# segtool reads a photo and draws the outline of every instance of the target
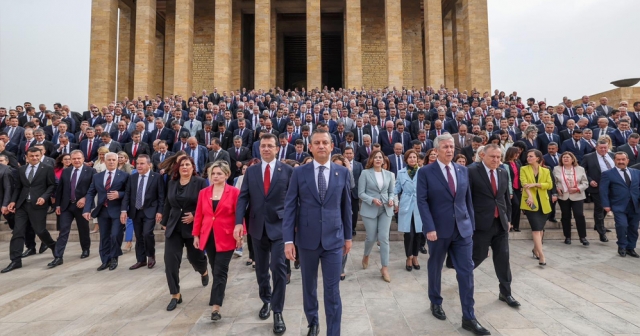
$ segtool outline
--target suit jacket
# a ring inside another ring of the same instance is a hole
[[[215,151],[211,150],[208,155],[208,162],[214,162],[222,160],[224,161],[231,166],[229,153],[225,150],[221,148],[216,156]]]
[[[159,138],[157,134],[158,133],[158,129],[156,129],[152,132],[150,134],[148,143],[150,148],[153,148],[153,142],[157,139],[163,140],[166,141],[168,148],[172,148],[173,143],[174,141],[175,135],[174,131],[164,126],[161,132]]]
[[[370,154],[367,151],[367,147],[363,145],[363,146],[358,147],[356,151],[355,160],[359,162],[364,166],[367,162]],[[373,151],[373,146],[371,146],[369,150]]]
[[[609,116],[613,110],[613,108],[608,106],[606,108],[601,105],[600,105],[595,108],[595,113],[601,116]]]
[[[90,154],[88,151],[89,151],[89,139],[87,138],[83,139],[81,143],[80,144],[80,150],[84,153],[85,157],[85,162],[94,161],[98,156],[98,149],[100,145],[101,141],[102,140],[97,140],[99,139],[95,137],[94,136]]]
[[[549,170],[553,170],[559,163],[560,165],[560,154],[558,153],[556,154],[556,158],[558,162],[556,163],[552,157],[549,153],[543,155],[543,160],[545,164],[545,168],[546,166]]]
[[[321,248],[325,250],[332,250],[344,247],[344,241],[352,239],[351,187],[350,182],[351,176],[347,168],[331,163],[326,193],[323,201],[320,200],[314,174],[314,162],[294,169],[291,178],[285,199],[282,230],[284,242],[293,242],[295,237],[295,244],[300,248],[310,250]]]
[[[13,134],[10,139],[9,139],[11,143],[18,144],[25,139],[24,134],[24,128],[17,126]],[[4,132],[7,132],[8,135],[11,129],[12,128],[8,126],[4,128]]]
[[[206,139],[205,134],[206,133],[204,129],[200,130],[196,133],[196,138],[198,142],[199,145],[207,146],[211,145],[211,141],[215,136],[213,131],[211,132],[209,132],[209,143],[206,143]]]
[[[29,164],[18,168],[18,177],[16,183],[16,189],[11,198],[11,202],[15,202],[15,207],[16,209],[20,208],[29,196],[34,209],[40,211],[47,211],[50,204],[50,198],[54,195],[56,183],[53,166],[48,165],[41,162],[35,172],[31,182],[28,181],[27,175],[31,168]],[[36,205],[37,198],[42,198],[46,201],[41,205]]]
[[[594,127],[593,130],[593,139],[598,140],[600,136],[600,134],[603,129],[601,129],[598,127]],[[610,133],[614,131],[614,129],[608,127],[604,129],[604,131],[606,134],[606,135],[610,136]]]
[[[474,153],[472,145],[469,145],[462,148],[461,153],[462,154],[466,157],[466,166],[467,166],[471,165],[474,161],[475,157],[475,153]]]
[[[134,143],[132,142],[125,144],[124,148],[125,154],[126,152],[129,157],[130,161],[133,161],[137,159],[139,155],[144,154],[151,155],[151,150],[150,152],[149,146],[146,142],[140,141],[136,152],[133,156]]]
[[[382,132],[381,131],[379,138],[380,143],[382,152],[386,155],[390,155],[394,153],[394,144],[401,141],[400,136],[400,134],[396,131],[392,131],[391,135],[392,139],[391,143],[389,140],[389,134],[387,130],[386,130]]]
[[[636,146],[636,153],[631,147],[627,142],[627,144],[626,144],[616,147],[616,151],[621,151],[627,153],[627,155],[629,159],[628,166],[632,166],[639,162],[638,157],[638,147],[640,147],[640,146]]]
[[[568,139],[563,142],[561,148],[560,152],[563,153],[567,151],[568,151],[574,154],[579,163],[581,162],[585,154],[587,154],[587,144],[583,143],[580,140],[579,144],[579,148],[577,148],[575,143],[573,139]]]
[[[159,164],[164,161],[159,160],[161,159],[161,154],[160,152],[156,152],[152,155],[151,159],[153,166],[153,168],[155,172],[159,172]],[[174,154],[173,152],[169,151],[167,151],[164,158],[165,160]]]
[[[251,148],[251,146],[253,142],[252,133],[253,133],[250,129],[246,128],[243,131],[241,136],[242,140],[242,146],[249,148]],[[233,137],[240,135],[240,129],[237,129],[233,131]],[[230,145],[233,145],[232,141]]]
[[[0,191],[0,207],[6,207],[10,203],[12,195],[14,182],[12,168],[8,166],[4,165],[0,165],[0,184],[2,187]]]
[[[617,129],[609,133],[609,135],[611,138],[613,146],[616,147],[621,146],[627,143],[628,138],[631,133],[631,131],[627,131],[625,136],[621,130]]]
[[[284,203],[287,191],[293,172],[293,168],[288,165],[276,160],[268,192],[265,196],[264,189],[264,180],[262,170],[262,164],[257,164],[250,167],[245,172],[242,185],[238,199],[235,224],[243,223],[247,210],[250,214],[248,226],[248,233],[257,239],[261,239],[264,232],[270,240],[277,240],[282,239],[282,221],[284,214]]]
[[[471,144],[473,137],[473,135],[467,133],[464,137],[464,146],[461,145],[460,139],[460,135],[457,133],[452,133],[454,140],[455,149],[460,151],[461,150],[465,147]]]
[[[354,128],[352,131],[352,132],[354,135],[354,141],[360,145],[359,132],[358,128],[354,126]],[[362,135],[369,134],[370,136],[370,129],[363,127],[362,128]]]
[[[214,212],[211,200],[214,186],[211,186],[201,190],[198,197],[196,213],[194,217],[192,235],[200,238],[199,250],[204,250],[212,231],[215,242],[216,252],[223,252],[235,250],[236,242],[233,233],[236,222],[236,212],[238,201],[238,196],[240,192],[237,188],[225,184],[224,190]]]
[[[118,191],[119,197],[114,200],[107,200],[107,191],[105,188],[105,176],[108,172],[108,170],[95,174],[86,195],[86,201],[83,212],[87,213],[91,212],[91,216],[95,218],[99,217],[103,208],[104,210],[104,203],[107,202],[106,214],[109,218],[114,219],[120,218],[120,214],[122,205],[122,201],[126,190],[127,183],[130,175],[117,169],[116,170],[112,177],[111,185],[109,191]],[[96,196],[97,194],[97,202],[95,202]]]
[[[553,190],[553,181],[550,170],[544,167],[539,167],[538,178],[536,179],[531,166],[522,166],[520,172],[520,179],[521,185],[524,185],[534,183],[540,183],[541,187],[539,188],[530,188],[533,198],[533,202],[535,205],[537,210],[541,208],[543,213],[547,214],[551,212],[551,204],[548,190]],[[525,201],[528,197],[527,192],[523,189],[521,201],[520,209],[525,210],[532,210]],[[539,204],[538,199],[539,199],[541,204]]]
[[[272,127],[274,128],[280,133],[286,132],[286,126],[289,121],[291,120],[287,119],[289,118],[283,117],[281,119],[280,117],[280,122],[278,124],[278,118],[272,118]]]
[[[303,151],[299,156],[299,159],[297,159],[298,157],[297,153],[294,151],[288,155],[287,159],[297,161],[298,163],[302,163],[302,162],[305,158],[309,156],[309,154]]]
[[[71,203],[71,183],[73,172],[75,168],[73,166],[65,168],[62,173],[55,192],[56,207],[60,207],[60,211],[66,211]],[[81,169],[80,175],[76,182],[75,193],[76,201],[85,197],[96,172],[93,168],[83,165]]]
[[[295,148],[293,145],[289,144],[286,147],[284,156],[284,160],[288,158],[290,154],[295,153]],[[276,159],[279,160],[281,159],[280,152],[280,151],[282,147],[280,146],[277,151],[276,154]]]
[[[353,199],[357,200],[359,199],[358,192],[359,179],[363,170],[363,165],[359,162],[355,160],[354,159],[351,163],[351,171],[353,175],[354,182],[354,186],[353,184],[351,190],[351,195]]]
[[[467,168],[454,163],[452,174],[456,174],[456,192],[452,194],[445,176],[437,163],[424,166],[417,172],[417,202],[425,234],[431,232],[436,231],[438,238],[451,238],[456,225],[462,238],[471,237],[475,228],[475,221],[471,190],[468,178]]]
[[[594,180],[599,186],[602,174],[597,155],[598,155],[597,151],[586,155],[585,156],[580,164],[585,170],[589,182],[589,186],[587,190],[590,193],[599,193],[600,191],[599,187],[592,187],[590,183]],[[615,165],[614,160],[614,154],[609,152],[607,155],[611,158],[612,166],[613,168]]]
[[[239,161],[245,164],[251,159],[251,155],[249,149],[245,147],[240,147],[239,155],[236,154],[236,149],[232,145],[232,148],[229,148],[228,151],[230,159],[230,166],[232,174],[231,178],[232,177],[236,177],[239,172],[241,172],[241,168],[237,168],[237,162]]]
[[[469,183],[471,187],[472,195],[472,199],[474,206],[474,215],[476,222],[476,231],[485,231],[491,229],[492,224],[495,217],[495,209],[497,206],[500,221],[506,233],[509,231],[509,224],[511,220],[512,209],[511,204],[511,197],[509,189],[510,180],[507,172],[503,167],[498,167],[494,173],[497,177],[497,192],[494,194],[491,183],[484,164],[480,163],[468,167]]]
[[[374,170],[371,168],[362,171],[358,183],[358,196],[362,201],[360,208],[360,214],[362,217],[373,218],[377,218],[379,207],[373,204],[373,200],[377,199],[382,201],[386,213],[389,217],[393,216],[394,208],[393,206],[389,206],[388,203],[391,200],[397,204],[395,192],[395,175],[389,171],[384,169],[382,170],[383,180],[383,186],[380,188],[376,179]]]
[[[429,139],[433,141],[437,136],[437,130],[433,129],[431,129],[428,134],[428,139]],[[440,134],[448,133],[445,129],[441,129],[440,132]]]
[[[122,149],[121,144],[113,140],[112,140],[109,145],[108,148],[110,152],[115,153],[122,151]],[[99,147],[104,147],[107,145],[101,142]]]
[[[543,155],[548,153],[548,145],[551,141],[555,142],[559,145],[558,146],[562,145],[562,143],[559,135],[555,134],[551,134],[552,140],[550,141],[548,137],[547,133],[542,133],[537,136],[537,141],[539,145],[539,149],[542,153]]]
[[[354,156],[359,147],[358,143],[354,140],[354,142],[353,140],[350,146],[349,144],[348,146],[346,141],[339,144],[339,148],[342,154],[343,152],[344,154],[345,148],[346,148],[349,146],[354,149]]]
[[[397,173],[407,165],[404,161],[404,157],[402,154],[400,157],[401,162],[401,166],[398,166],[398,161],[395,154],[392,154],[387,156],[390,162],[391,167],[390,168],[392,169],[388,169],[395,175],[393,176],[397,176]]]
[[[164,206],[165,197],[164,182],[162,176],[154,172],[150,171],[147,174],[146,186],[142,208],[140,210],[143,211],[144,215],[147,219],[155,219],[156,214],[162,214]],[[136,215],[139,210],[136,208],[137,197],[137,193],[140,182],[140,174],[136,172],[129,177],[126,187],[124,197],[122,201],[121,208],[122,212],[126,211],[130,219],[136,218]]]
[[[186,199],[182,204],[176,199],[178,192],[179,180],[168,180],[165,192],[167,196],[164,205],[163,216],[161,225],[165,227],[165,237],[170,237],[175,230],[179,230],[183,238],[193,238],[192,234],[193,224],[185,224],[181,222],[181,217],[188,213],[192,213],[195,218],[199,194],[201,190],[207,187],[207,183],[205,179],[197,176],[192,176],[190,182],[185,186],[184,195]]]
[[[414,140],[418,138],[418,132],[421,128],[420,129],[419,119],[418,121],[417,119],[412,121],[410,129],[411,136]],[[424,125],[425,123],[423,120],[423,128],[421,129],[424,129]]]
[[[187,129],[192,137],[195,137],[196,133],[200,130],[202,129],[202,124],[199,120],[195,119],[193,121],[191,120],[187,120],[183,125],[183,127]]]
[[[187,155],[191,156],[194,160],[194,162],[196,166],[196,171],[198,174],[202,174],[205,166],[208,161],[208,149],[203,146],[199,145],[198,144],[196,153],[194,157],[193,151],[191,148],[187,148],[186,151]]]
[[[600,183],[600,191],[602,206],[604,208],[610,207],[614,213],[633,214],[640,212],[639,202],[640,196],[640,171],[633,169],[627,169],[631,182],[629,187],[620,174],[617,168],[613,168],[603,173]],[[630,202],[632,204],[631,213],[628,212]]]
[[[557,192],[557,196],[559,200],[567,201],[565,200],[577,201],[584,200],[586,197],[585,191],[589,186],[589,182],[586,174],[584,169],[580,166],[575,167],[575,181],[577,182],[577,186],[580,191],[579,193],[570,194],[566,188],[565,190],[565,177],[568,181],[569,177],[563,174],[563,166],[556,166],[553,170],[553,176],[556,188],[559,188],[563,190],[563,193]]]

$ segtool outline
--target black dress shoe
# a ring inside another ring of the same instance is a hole
[[[551,218],[549,219],[548,220],[548,221],[553,223],[557,223],[557,219],[555,218]]]
[[[446,320],[446,315],[441,305],[438,305],[431,303],[430,310],[431,308],[432,314],[433,316],[440,320]]]
[[[611,232],[611,230],[610,229],[606,229],[606,232]]]
[[[211,320],[214,321],[219,321],[221,319],[221,315],[220,315],[219,311],[216,310],[211,313]]]
[[[344,281],[346,277],[345,275],[341,275],[340,278],[341,281]]]
[[[607,242],[609,241],[606,235],[607,234],[601,234],[600,237],[599,236],[601,242]]]
[[[289,272],[286,276],[286,283],[287,285],[291,283],[290,282],[291,275]]]
[[[35,249],[28,248],[28,249],[24,251],[21,257],[24,258],[29,257],[27,256],[35,255],[36,253]]]
[[[61,258],[55,257],[54,260],[47,265],[49,268],[53,268],[59,265],[62,265],[63,263],[63,259]]]
[[[109,264],[109,270],[112,271],[116,269],[118,265],[118,259],[116,258],[112,258]]]
[[[102,271],[108,268],[109,268],[109,263],[104,263],[100,265],[97,269],[97,271]]]
[[[0,273],[6,273],[11,271],[22,267],[22,265],[21,261],[11,261],[9,265],[7,267],[0,271]]]
[[[172,298],[169,304],[166,309],[168,310],[166,311],[171,311],[175,309],[178,306],[176,305],[182,303],[182,298],[180,294],[179,298]]]
[[[208,285],[210,278],[209,280],[209,276],[208,271],[206,275],[201,275],[201,282],[203,287],[206,287]]]
[[[319,335],[320,331],[320,329],[319,325],[315,324],[317,325],[311,325],[309,328],[309,332],[308,330],[307,336],[315,336]]]
[[[271,307],[270,303],[264,303],[259,313],[259,317],[261,320],[265,320],[269,318],[271,311]]]
[[[136,263],[128,268],[131,270],[133,270],[138,269],[142,267],[147,266],[147,263],[145,262],[136,262]]]
[[[580,242],[585,246],[589,246],[590,245],[589,241],[585,238],[580,238]]]
[[[489,331],[480,325],[478,321],[475,319],[469,320],[465,320],[463,317],[462,322],[462,328],[466,330],[470,331],[477,335],[491,335],[490,331]]]
[[[618,248],[618,254],[622,257],[626,257],[627,252],[626,249],[622,248]]]
[[[38,253],[41,254],[45,252],[48,248],[48,246],[43,243],[41,243],[39,248]]]
[[[299,261],[295,260],[297,261],[294,261],[294,267],[295,269],[299,269],[300,268],[300,264]]]
[[[273,330],[274,334],[278,335],[283,334],[286,330],[286,326],[282,316],[282,313],[274,313],[274,323]]]
[[[521,232],[520,228],[514,228],[513,231],[517,232]]]
[[[510,295],[506,296],[501,293],[499,295],[499,300],[505,302],[511,307],[518,307],[522,305]]]
[[[626,252],[626,254],[632,257],[636,258],[640,258],[640,255],[637,253],[636,253],[634,249],[627,249]]]
[[[88,250],[83,250],[81,255],[80,258],[83,259],[89,257],[90,253],[90,251]]]
[[[571,238],[565,238],[564,243],[568,245],[572,244],[571,243]]]
[[[421,252],[419,253],[425,254],[429,253],[428,252],[424,246],[420,246],[419,251]]]

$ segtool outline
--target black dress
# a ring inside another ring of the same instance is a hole
[[[539,192],[547,192],[540,189],[536,194],[538,208],[534,211],[525,210],[525,214],[531,227],[531,231],[543,231],[545,225],[548,218],[548,214],[544,214],[542,208],[541,201],[539,196]],[[535,175],[535,182],[538,183],[538,175]]]

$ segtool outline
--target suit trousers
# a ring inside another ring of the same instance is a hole
[[[327,336],[335,336],[340,335],[340,330],[342,310],[342,306],[339,287],[343,252],[342,247],[330,250],[325,250],[320,245],[317,249],[311,250],[300,247],[299,252],[303,289],[303,306],[306,318],[309,326],[319,324],[318,313],[317,287],[318,277],[318,269],[319,263],[322,268],[325,314],[327,326]]]
[[[136,239],[135,249],[136,253],[136,258],[138,262],[147,262],[147,257],[151,257],[155,258],[155,239],[154,235],[155,221],[155,217],[149,218],[145,215],[143,210],[138,210],[135,217],[133,220],[133,226]]]
[[[35,249],[36,247],[35,236],[36,236],[30,223],[27,226],[24,236],[25,243],[25,247],[28,249]],[[15,213],[10,213],[6,215],[4,215],[4,216],[10,228],[13,230],[15,226]]]
[[[511,199],[512,210],[511,223],[514,229],[519,229],[521,216],[522,212],[520,209],[520,206],[522,194],[522,190],[517,190],[513,189],[513,195]]]
[[[216,251],[215,239],[214,238],[213,231],[211,231],[205,249],[206,254],[213,273],[213,281],[209,303],[210,306],[217,305],[222,306],[225,294],[229,265],[232,257],[235,250],[225,251],[220,252]]]
[[[10,259],[13,261],[21,261],[21,257],[25,241],[25,234],[27,226],[31,226],[36,235],[40,238],[41,241],[53,251],[55,250],[55,242],[46,228],[46,223],[47,209],[36,208],[35,203],[25,201],[16,211],[15,216],[15,224],[10,243]]]
[[[366,236],[364,254],[365,256],[369,256],[373,247],[377,240],[380,244],[380,250],[381,266],[384,267],[388,266],[389,258],[389,241],[391,217],[387,215],[384,205],[378,208],[378,214],[376,218],[362,217],[366,231]]]
[[[476,268],[488,257],[489,247],[492,250],[494,267],[499,283],[500,293],[506,296],[511,296],[511,287],[512,275],[510,270],[509,251],[508,232],[505,231],[499,218],[495,218],[490,229],[482,231],[476,230],[473,235],[473,258],[474,268]]]
[[[427,241],[429,248],[430,256],[427,263],[428,271],[428,293],[431,303],[438,305],[442,305],[443,299],[441,295],[441,276],[444,261],[447,253],[451,256],[452,262],[456,272],[456,276],[458,284],[463,318],[468,320],[475,319],[473,293],[474,295],[473,260],[473,242],[472,237],[462,238],[456,225],[453,233],[451,237],[447,238],[438,237],[436,241]]]
[[[202,275],[207,271],[207,258],[204,253],[204,252],[194,247],[193,243],[194,239],[192,238],[185,238],[183,237],[179,228],[175,228],[171,235],[165,239],[165,249],[164,253],[165,271],[168,286],[171,294],[174,295],[180,293],[180,280],[179,273],[184,249],[186,246],[187,252],[187,259],[194,269],[194,270]],[[183,225],[180,221],[177,225]]]
[[[552,202],[552,190],[548,191],[549,198],[551,209],[551,211],[548,215],[548,219],[554,219],[556,214],[556,203],[558,202]]]
[[[120,223],[120,218],[111,218],[108,214],[106,208],[103,208],[98,215],[98,219],[100,236],[100,243],[99,252],[102,264],[109,263],[111,259],[117,258],[122,254],[121,245],[124,237],[124,225]]]
[[[355,233],[356,231],[356,224],[358,220],[359,210],[360,206],[359,203],[359,199],[352,196],[351,198],[352,212],[352,223],[354,223],[352,228],[352,232]]]
[[[600,235],[606,234],[606,229],[604,225],[604,219],[607,214],[602,205],[600,193],[591,193],[591,198],[594,204],[593,215],[596,229]]]
[[[586,238],[586,222],[583,210],[584,200],[576,201],[566,200],[558,200],[562,214],[561,220],[563,231],[565,238],[571,238],[571,214],[573,211],[573,217],[574,217],[579,238]]]
[[[640,216],[640,214],[635,212],[633,205],[630,201],[625,212],[614,212],[615,227],[617,238],[617,244],[619,248],[628,249],[635,249],[638,238],[638,231]]]
[[[65,211],[62,211],[59,217],[60,221],[59,235],[56,244],[54,255],[55,257],[62,258],[67,244],[73,220],[75,220],[79,235],[81,250],[86,251],[90,250],[91,242],[89,231],[89,225],[87,220],[82,216],[83,212],[83,208],[78,208],[75,203],[71,203]]]
[[[284,247],[284,243],[282,239],[274,240],[270,240],[265,231],[260,238],[252,237],[254,250],[255,262],[255,272],[257,281],[259,288],[259,295],[263,303],[271,303],[272,309],[274,313],[281,313],[284,305],[286,289],[286,280],[287,268],[285,262]],[[269,270],[273,278],[273,292],[271,287]]]
[[[410,232],[404,232],[404,242],[405,254],[407,258],[414,256],[418,256],[419,249],[419,245],[422,240],[418,236],[423,235],[422,232],[416,234],[415,225],[415,216],[412,215],[411,222]]]

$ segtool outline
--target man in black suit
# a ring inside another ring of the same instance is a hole
[[[260,153],[262,160],[261,165],[253,165],[246,170],[237,204],[236,219],[236,226],[234,232],[235,240],[241,240],[243,235],[243,224],[246,210],[250,211],[249,235],[253,241],[256,267],[256,276],[259,287],[259,292],[263,305],[259,312],[259,318],[265,321],[269,316],[272,309],[274,313],[274,325],[273,330],[275,334],[281,334],[285,332],[286,328],[282,315],[285,298],[287,275],[284,250],[284,243],[282,235],[282,215],[278,215],[284,211],[285,197],[293,170],[290,166],[278,161],[276,157],[278,145],[276,136],[272,134],[263,134],[260,141]],[[273,291],[271,291],[269,269],[273,278]]]
[[[65,134],[60,134],[58,140],[59,138],[59,143],[56,147],[55,151],[51,154],[51,158],[55,159],[59,156],[63,154],[69,154],[74,150],[78,149],[79,145],[74,143],[70,143],[69,140],[68,136]]]
[[[13,175],[12,168],[8,166],[8,161],[6,156],[0,156],[0,186],[2,186],[0,193],[0,200],[1,212],[5,217],[8,221],[10,220],[6,217],[11,213],[8,210],[8,206],[10,202],[13,190],[14,180]]]
[[[363,145],[358,148],[355,156],[355,160],[361,163],[363,166],[366,165],[368,159],[370,154],[373,150],[371,142],[371,137],[369,134],[365,134],[364,136],[363,134]]]
[[[302,163],[302,162],[305,158],[309,156],[309,154],[304,151],[304,143],[302,139],[296,139],[295,144],[295,150],[293,153],[289,154],[288,159],[297,161],[298,163]]]
[[[385,124],[385,131],[381,132],[379,139],[382,151],[386,156],[394,154],[394,144],[401,142],[400,135],[398,132],[394,130],[394,123],[388,119]]]
[[[81,250],[82,248],[81,259],[87,258],[90,254],[91,239],[90,238],[88,221],[82,215],[84,206],[86,202],[85,196],[88,190],[94,175],[97,172],[92,168],[84,165],[84,155],[82,151],[78,150],[74,150],[71,154],[71,162],[72,166],[63,170],[61,177],[56,189],[56,214],[60,216],[60,231],[54,252],[54,260],[47,266],[52,268],[63,264],[63,257],[71,227],[74,218],[78,229]]]
[[[232,183],[234,178],[240,175],[243,165],[247,163],[251,158],[251,154],[248,148],[243,146],[242,138],[238,135],[233,138],[233,145],[228,151],[230,158],[230,167],[232,173],[229,178],[229,182]]]
[[[121,144],[125,144],[131,141],[131,136],[129,132],[127,131],[127,127],[125,121],[121,121],[117,123],[117,128],[116,130],[112,130],[110,134],[111,138]]]
[[[196,138],[198,142],[198,144],[206,147],[210,150],[212,149],[211,140],[214,136],[214,132],[212,130],[212,125],[210,121],[205,121],[203,124],[203,129],[199,130],[196,134]]]
[[[132,142],[125,144],[124,150],[127,154],[133,165],[135,161],[139,155],[143,154],[150,155],[149,145],[141,140],[140,132],[136,130],[132,134]]]
[[[357,223],[357,221],[359,214],[359,208],[358,185],[360,176],[363,169],[363,165],[359,162],[355,160],[354,150],[350,147],[346,147],[343,153],[344,157],[349,161],[350,165],[350,170],[352,171],[354,179],[354,184],[351,189],[352,220],[353,223]],[[356,235],[355,225],[352,228],[352,235]]]
[[[54,144],[49,141],[45,139],[45,134],[43,130],[41,129],[36,129],[34,132],[34,137],[36,141],[34,145],[42,145],[45,149],[45,155],[50,156],[55,150]]]
[[[103,131],[100,135],[102,141],[99,146],[100,147],[106,147],[108,148],[110,152],[117,153],[121,151],[122,151],[122,149],[121,144],[117,142],[112,140],[110,133],[104,132]]]
[[[152,157],[152,162],[154,171],[160,174],[164,174],[164,170],[159,169],[160,164],[165,160],[174,154],[173,152],[169,151],[168,152],[168,147],[166,141],[162,140],[158,143],[158,151],[155,152]]]
[[[29,222],[36,234],[44,244],[53,251],[56,243],[52,238],[46,227],[46,218],[50,203],[50,199],[55,189],[55,176],[53,171],[53,167],[43,164],[40,161],[42,154],[38,148],[32,146],[27,153],[27,160],[28,164],[19,168],[18,173],[18,179],[16,185],[16,190],[13,194],[11,203],[8,205],[7,210],[16,213],[16,221],[11,240],[10,247],[10,264],[0,272],[5,273],[22,267],[22,251],[24,244],[24,238],[26,227]]]
[[[466,164],[467,166],[471,165],[474,161],[476,154],[477,149],[482,145],[482,138],[478,136],[473,136],[472,140],[470,145],[465,147],[461,149],[461,154],[465,155],[466,159]]]
[[[233,146],[233,134],[229,131],[226,128],[225,124],[223,121],[219,122],[218,123],[218,132],[214,132],[214,137],[218,138],[220,141],[221,147],[226,150]]]
[[[638,153],[639,149],[638,147],[638,143],[640,139],[640,135],[636,133],[629,134],[626,144],[618,146],[615,151],[621,151],[627,153],[628,159],[629,159],[628,166],[631,167],[639,162],[638,157]]]
[[[286,160],[289,156],[290,155],[295,152],[295,147],[292,145],[288,143],[287,138],[285,133],[284,133],[277,136],[278,140],[278,148],[276,151],[276,159],[280,161],[282,161]]]
[[[168,146],[171,146],[174,139],[174,131],[166,127],[163,118],[155,118],[155,130],[150,134],[149,139],[148,145],[152,148],[153,142],[158,139],[166,141]]]
[[[615,168],[614,155],[609,152],[608,142],[604,139],[602,139],[597,142],[596,151],[585,155],[581,164],[581,165],[585,170],[589,183],[587,191],[589,193],[594,204],[593,214],[595,223],[595,228],[598,232],[600,237],[600,241],[605,242],[609,241],[606,235],[607,230],[604,226],[604,220],[606,213],[603,208],[600,196],[599,185],[601,177],[603,172],[610,169]]]
[[[488,257],[489,247],[492,251],[493,261],[496,274],[499,281],[499,300],[505,302],[512,307],[517,307],[521,305],[511,294],[511,285],[512,277],[510,268],[508,235],[512,211],[509,187],[509,177],[507,171],[500,167],[502,151],[496,144],[488,144],[483,149],[484,155],[481,164],[472,165],[468,167],[469,180],[474,207],[475,229],[473,236],[473,258],[475,269]]]
[[[137,172],[131,175],[128,181],[121,206],[121,212],[120,219],[122,223],[126,223],[127,217],[133,221],[134,230],[136,238],[136,244],[135,249],[137,262],[128,269],[133,270],[146,266],[150,269],[154,267],[156,263],[155,254],[155,243],[154,230],[155,224],[162,220],[162,212],[164,208],[164,181],[161,175],[151,171],[151,161],[149,156],[145,154],[140,154],[136,161],[136,168]]]
[[[229,153],[221,147],[221,143],[219,138],[213,138],[211,142],[211,150],[209,151],[208,158],[208,162],[215,162],[220,160],[224,161],[231,166]]]

